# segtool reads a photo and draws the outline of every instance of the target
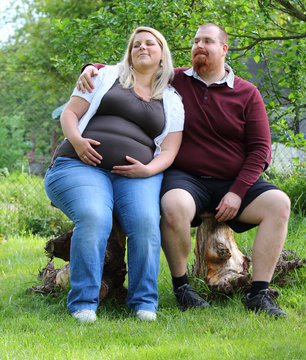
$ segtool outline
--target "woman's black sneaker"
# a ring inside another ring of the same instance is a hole
[[[191,284],[185,284],[174,290],[174,293],[179,304],[183,311],[187,310],[189,308],[197,308],[204,309],[210,307],[210,306],[204,299],[199,296],[196,292],[190,285]]]
[[[275,297],[271,294],[270,295],[269,289],[262,289],[264,290],[260,290],[258,294],[252,297],[248,296],[251,294],[247,294],[246,299],[246,306],[251,310],[257,312],[264,312],[268,314],[269,316],[274,317],[286,317],[286,313],[280,308]]]

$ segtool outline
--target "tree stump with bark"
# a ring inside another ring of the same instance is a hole
[[[219,223],[215,218],[214,214],[207,212],[201,215],[203,222],[197,229],[196,236],[195,254],[196,258],[193,268],[193,275],[205,281],[212,292],[216,291],[230,295],[238,288],[246,291],[250,288],[251,276],[249,269],[251,259],[240,251],[235,241],[233,232],[229,226],[224,223]],[[273,281],[281,286],[290,280],[288,276],[288,271],[293,269],[302,267],[306,260],[301,260],[293,250],[283,250],[277,263],[273,278]],[[270,288],[276,297],[278,294],[276,290]]]
[[[195,253],[196,257],[194,267],[194,275],[199,278],[205,280],[209,287],[213,290],[217,290],[226,294],[232,293],[234,289],[244,286],[250,282],[250,276],[249,269],[250,259],[239,250],[234,238],[233,232],[229,226],[224,223],[219,223],[211,213],[205,213],[201,216],[202,224],[197,228],[196,235],[196,240]]]
[[[103,272],[99,297],[102,300],[113,295],[121,303],[125,302],[127,291],[123,285],[127,271],[126,268],[125,258],[126,236],[117,220],[113,217],[113,227],[107,244]],[[52,259],[55,257],[60,258],[66,261],[70,261],[70,246],[73,230],[70,231],[47,242],[45,248],[46,253],[50,260],[45,268],[39,272],[38,278],[44,281],[43,285],[32,287],[28,292],[47,294],[61,288],[65,288],[69,287],[70,281],[70,268],[68,263],[61,269],[54,269],[54,265]]]

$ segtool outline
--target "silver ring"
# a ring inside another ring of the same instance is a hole
[[[85,156],[83,156],[84,159],[88,159],[87,158],[86,154]]]
[[[78,84],[79,82],[79,85],[81,85],[83,84],[82,80],[79,80]]]

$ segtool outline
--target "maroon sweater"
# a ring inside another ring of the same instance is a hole
[[[229,191],[237,193],[242,199],[249,187],[253,185],[263,171],[268,167],[271,156],[271,140],[268,119],[262,98],[256,87],[250,83],[236,76],[233,90],[225,84],[213,84],[208,87],[202,82],[184,73],[188,68],[176,68],[172,84],[182,96],[185,112],[185,122],[182,143],[178,154],[172,166],[197,176],[210,176],[221,179],[234,181]],[[99,69],[103,64],[94,64]]]
[[[185,74],[185,69],[180,68],[175,70],[176,74],[172,84],[182,96],[185,109],[185,121],[182,144],[173,166],[195,175],[200,175],[212,176],[219,179],[235,180],[230,190],[243,198],[249,187],[253,185],[260,175],[269,165],[271,154],[271,143],[269,125],[264,104],[261,95],[255,86],[235,75],[233,90],[225,84],[218,85],[214,84],[208,87],[202,82]]]

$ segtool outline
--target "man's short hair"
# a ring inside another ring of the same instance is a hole
[[[219,38],[220,42],[224,44],[228,44],[228,37],[227,33],[224,28],[214,23],[204,23],[198,28],[203,28],[201,29],[208,27],[213,26],[219,29]]]

